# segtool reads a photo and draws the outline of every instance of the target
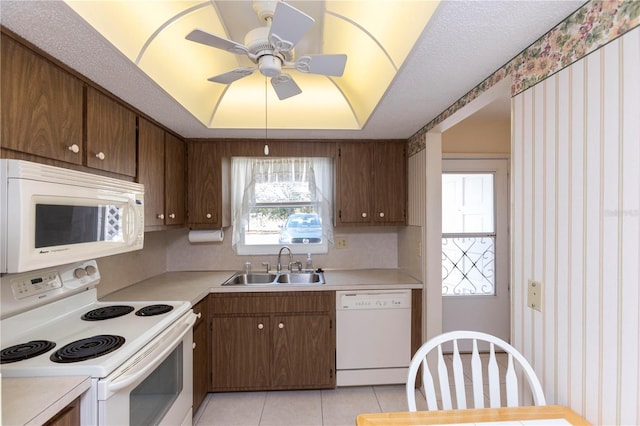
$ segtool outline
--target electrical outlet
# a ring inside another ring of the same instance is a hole
[[[529,279],[528,282],[528,290],[527,305],[531,308],[536,310],[540,312],[542,311],[542,282]]]
[[[345,237],[337,237],[335,241],[335,244],[336,248],[341,249],[346,249],[348,245],[347,238]]]

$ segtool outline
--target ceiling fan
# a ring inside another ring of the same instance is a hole
[[[314,23],[314,19],[283,1],[277,0],[253,0],[253,8],[258,16],[259,21],[266,24],[251,30],[247,33],[243,44],[209,33],[200,29],[195,29],[187,35],[185,39],[241,55],[245,55],[256,65],[252,67],[240,67],[207,79],[210,81],[223,84],[230,84],[259,70],[262,75],[271,78],[271,83],[280,101],[299,94],[301,90],[290,75],[282,72],[282,69],[295,69],[301,72],[331,76],[339,76],[343,74],[347,58],[346,54],[319,54],[302,56],[294,60],[294,48]]]

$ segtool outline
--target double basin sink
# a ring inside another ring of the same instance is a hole
[[[325,284],[324,276],[323,272],[312,271],[310,272],[293,272],[271,273],[244,273],[240,272],[236,273],[224,282],[222,286],[255,285],[267,286],[274,285],[320,285]]]

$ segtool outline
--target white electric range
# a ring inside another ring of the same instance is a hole
[[[127,302],[107,303],[98,301],[96,287],[100,280],[100,274],[95,261],[87,261],[64,266],[2,277],[1,292],[0,347],[0,374],[4,377],[24,377],[85,375],[91,377],[91,388],[81,397],[81,421],[82,425],[191,424],[192,388],[192,326],[196,319],[189,302]]]

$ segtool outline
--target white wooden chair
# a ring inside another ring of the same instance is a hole
[[[422,366],[422,383],[428,410],[452,409],[452,395],[450,389],[449,374],[443,353],[442,345],[452,341],[453,351],[452,355],[453,385],[455,390],[456,408],[485,408],[483,376],[483,369],[487,374],[489,385],[489,403],[491,408],[503,406],[501,402],[501,382],[504,387],[506,395],[506,407],[519,406],[517,365],[529,384],[535,405],[546,405],[543,389],[531,365],[515,348],[500,338],[484,333],[472,331],[453,331],[437,336],[424,343],[415,354],[410,363],[406,388],[409,411],[416,411],[416,377],[420,366]],[[470,376],[472,380],[473,392],[473,407],[467,407],[463,363],[458,347],[459,340],[471,340],[472,346]],[[496,357],[496,347],[507,353],[508,365],[501,373]],[[428,366],[435,363],[442,407],[438,409],[438,405],[432,372]],[[478,341],[489,342],[489,354],[481,356],[478,350]],[[430,356],[427,363],[427,356],[433,349],[437,349],[436,357]],[[483,368],[483,360],[488,364]]]

